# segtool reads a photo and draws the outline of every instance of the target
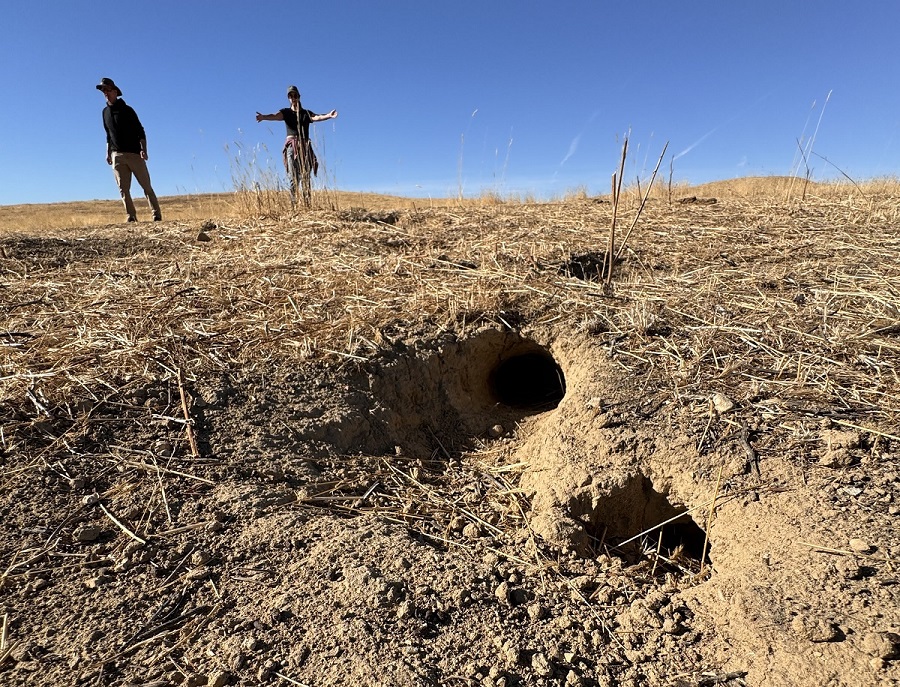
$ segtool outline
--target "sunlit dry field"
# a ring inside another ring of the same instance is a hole
[[[827,184],[768,177],[678,188],[626,189],[617,202],[580,193],[544,203],[488,196],[463,202],[321,192],[310,210],[293,213],[283,193],[267,192],[162,198],[164,221],[124,224],[118,201],[0,207],[0,598],[0,683],[12,685],[832,685],[896,684],[900,677],[900,472],[900,187],[893,181]]]

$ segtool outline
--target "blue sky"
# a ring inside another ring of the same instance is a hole
[[[269,113],[287,105],[286,86],[299,85],[304,107],[320,113],[336,108],[340,117],[313,125],[318,153],[325,166],[318,182],[337,189],[436,197],[492,192],[550,198],[583,188],[590,193],[606,193],[620,157],[623,136],[630,136],[626,184],[649,176],[667,140],[664,174],[672,164],[675,180],[697,183],[740,176],[789,174],[797,163],[799,138],[807,149],[815,132],[810,163],[814,179],[834,178],[842,171],[858,180],[897,174],[900,167],[900,96],[896,31],[900,23],[900,4],[891,1],[781,0],[675,2],[664,0],[638,2],[439,0],[334,0],[323,2],[169,0],[11,1],[5,5],[0,45],[0,205],[119,197],[105,155],[101,115],[103,96],[93,87],[103,75],[114,79],[147,128],[152,180],[158,195],[232,191],[234,174],[253,172],[248,159],[280,172],[281,122],[255,123],[255,111]]]

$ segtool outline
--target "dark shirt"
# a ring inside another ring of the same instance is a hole
[[[284,108],[279,111],[282,115],[287,129],[287,136],[295,136],[305,141],[309,139],[309,127],[312,116],[319,116],[308,110],[301,108],[299,126],[297,114],[290,108]]]
[[[141,153],[140,141],[146,139],[145,131],[134,109],[127,105],[120,97],[111,105],[107,105],[103,111],[103,123],[106,131],[108,148],[112,152],[120,152]]]

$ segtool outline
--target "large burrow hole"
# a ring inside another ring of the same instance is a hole
[[[514,409],[530,411],[550,410],[558,405],[565,395],[565,380],[562,370],[553,357],[543,349],[535,348],[521,352],[515,352],[502,356],[497,365],[490,371],[487,381],[490,392],[497,402]]]
[[[670,568],[682,571],[697,572],[703,562],[710,564],[711,542],[707,541],[706,533],[684,506],[673,502],[665,495],[656,491],[649,479],[643,476],[630,478],[622,487],[612,489],[606,498],[592,497],[590,507],[585,508],[584,498],[570,501],[570,513],[584,525],[586,537],[586,555],[610,552],[623,557],[631,563],[655,558]]]
[[[510,331],[487,329],[464,340],[447,343],[423,356],[418,355],[400,358],[373,373],[369,380],[369,395],[377,401],[377,408],[370,414],[380,422],[371,434],[373,450],[394,450],[398,446],[410,454],[438,451],[441,455],[456,455],[472,447],[473,437],[495,437],[498,426],[506,436],[511,436],[522,419],[556,409],[566,395],[566,382],[563,370],[547,346]]]

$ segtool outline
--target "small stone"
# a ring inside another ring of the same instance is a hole
[[[97,577],[91,578],[86,581],[85,585],[88,589],[95,590],[103,586],[112,582],[113,578],[105,575],[98,575]]]
[[[209,676],[207,684],[211,687],[223,687],[228,684],[230,677],[229,673],[222,671],[216,671]]]
[[[100,496],[96,493],[95,493],[84,496],[82,499],[82,504],[86,506],[92,506],[100,501]]]
[[[476,539],[480,537],[481,533],[480,529],[475,523],[469,523],[463,528],[462,532],[463,536],[469,539]]]
[[[494,595],[501,603],[508,604],[510,599],[510,589],[508,583],[502,582],[495,590]]]
[[[886,661],[894,660],[900,657],[900,634],[892,632],[874,632],[866,635],[862,641],[862,647],[864,651],[878,659]]]
[[[204,565],[211,560],[211,556],[208,552],[198,550],[193,553],[191,557],[191,563],[196,566]]]
[[[153,449],[154,453],[162,457],[170,457],[174,455],[175,450],[173,445],[169,441],[163,440],[158,440],[153,445]]]
[[[408,600],[404,600],[398,605],[396,614],[397,614],[398,619],[402,619],[407,618],[412,616],[414,607],[412,603]]]
[[[869,553],[872,549],[871,545],[865,540],[857,538],[852,538],[854,539],[850,539],[849,544],[850,548],[855,552],[862,553]]]
[[[532,656],[531,663],[532,668],[539,677],[550,677],[553,672],[552,666],[544,653],[538,652]]]
[[[200,231],[197,236],[197,241],[200,242],[208,242],[212,240],[210,236],[210,235],[203,231]]]
[[[593,397],[586,402],[586,408],[590,410],[602,410],[603,406],[601,397]]]
[[[723,394],[717,392],[712,395],[711,400],[713,406],[719,414],[724,414],[731,410],[735,407],[735,403],[729,398]]]
[[[262,647],[260,640],[257,637],[250,635],[245,638],[242,643],[243,648],[249,651],[255,651]]]
[[[73,533],[73,538],[77,541],[83,543],[92,542],[99,538],[102,532],[99,527],[91,526],[84,526],[76,529]]]
[[[493,438],[498,438],[502,437],[505,433],[505,429],[501,424],[496,424],[491,427],[489,431],[489,435]]]
[[[550,614],[546,606],[538,603],[533,603],[528,606],[527,611],[531,620],[542,620],[547,618]]]

